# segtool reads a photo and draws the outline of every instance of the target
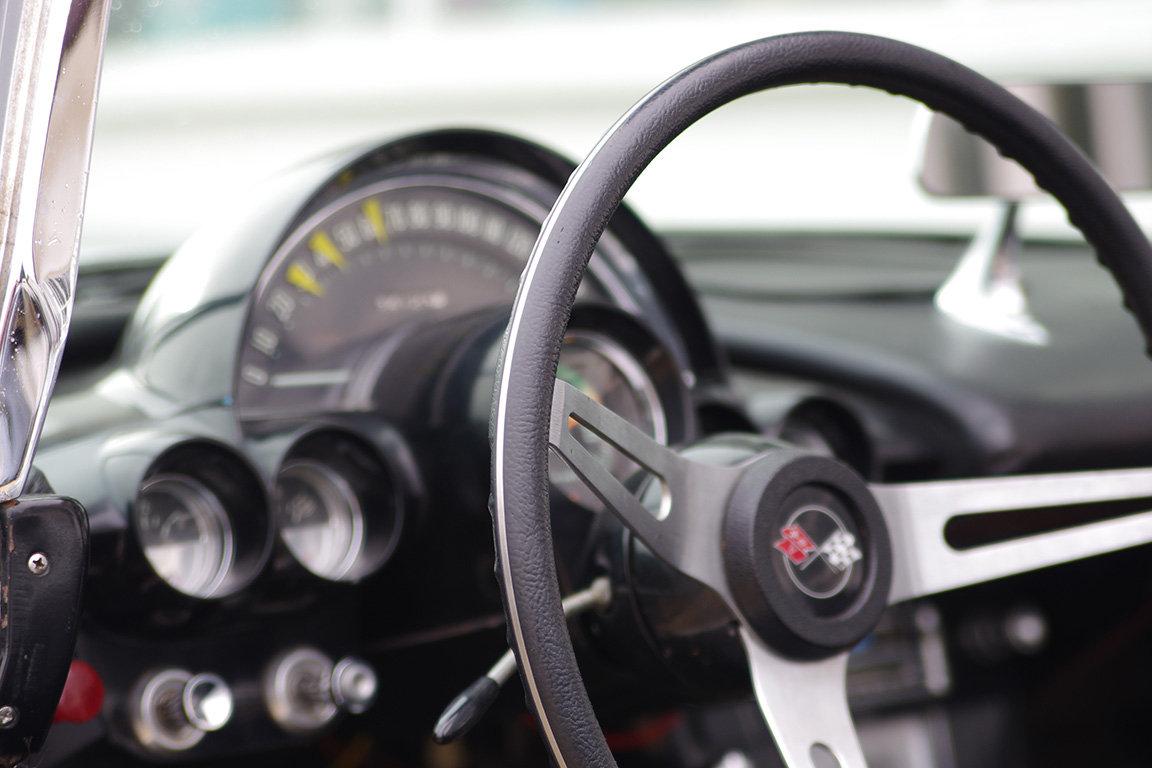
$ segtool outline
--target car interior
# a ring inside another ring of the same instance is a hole
[[[262,0],[24,0],[0,9],[0,232],[4,354],[0,361],[0,765],[36,767],[403,768],[951,768],[1152,765],[1152,570],[1152,47],[1152,7],[1106,0],[1110,16],[1059,0],[1023,53],[1013,42],[1040,11],[1016,0],[943,0],[935,11],[886,0],[871,10],[721,2],[715,9],[642,0],[343,0],[327,3]]]

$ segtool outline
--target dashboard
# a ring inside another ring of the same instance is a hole
[[[506,649],[489,514],[489,410],[502,336],[521,270],[572,164],[543,147],[499,132],[452,130],[423,133],[318,157],[290,168],[249,195],[244,206],[207,225],[159,268],[128,265],[81,277],[69,354],[35,462],[56,492],[77,498],[89,512],[92,551],[78,655],[96,673],[106,694],[99,717],[55,727],[43,763],[92,766],[167,763],[344,765],[330,737],[382,751],[392,765],[541,764],[518,693],[507,689],[496,705],[518,715],[477,734],[467,764],[430,750],[428,735],[441,709]],[[678,446],[721,433],[750,432],[841,458],[870,480],[911,480],[1004,472],[1147,463],[1150,381],[1133,344],[1130,356],[1095,343],[1101,333],[1127,341],[1132,332],[1107,290],[1091,287],[1079,312],[1062,305],[1061,285],[1096,286],[1093,268],[1073,247],[1052,246],[1027,256],[1056,270],[1058,279],[1041,285],[1035,308],[1055,331],[1051,348],[1023,350],[948,326],[933,314],[930,297],[963,243],[692,234],[659,238],[625,207],[610,222],[581,285],[558,360],[558,376],[662,442]],[[622,585],[611,611],[572,625],[599,712],[620,745],[644,742],[629,713],[644,711],[668,720],[668,701],[692,702],[705,687],[719,700],[747,688],[734,643],[701,642],[700,637],[730,634],[729,620],[704,599],[692,615],[670,614],[661,594],[694,589],[667,579],[563,462],[551,467],[552,518],[562,583],[569,592],[608,572]],[[1014,599],[988,592],[894,613],[854,656],[850,689],[857,710],[880,712],[943,698],[955,677],[940,621],[1019,609]],[[616,477],[640,484],[643,472],[584,426],[572,432]],[[876,297],[869,272],[888,258],[902,272],[901,295]],[[855,273],[824,255],[864,249]],[[812,286],[791,286],[801,261],[814,271]],[[1111,424],[1090,441],[1074,433],[1087,422]],[[1055,373],[1087,369],[1093,373],[1073,380]]]
[[[112,361],[78,385],[64,379],[35,461],[57,490],[82,500],[90,513],[92,562],[79,656],[97,672],[108,694],[98,733],[64,749],[84,755],[83,743],[97,738],[122,759],[200,760],[232,756],[236,733],[245,733],[245,752],[272,753],[306,743],[374,704],[426,734],[435,713],[500,647],[501,608],[494,578],[487,507],[488,409],[504,325],[535,235],[571,166],[540,147],[505,135],[444,130],[315,159],[289,170],[252,195],[247,208],[204,229],[168,260],[140,299]],[[665,443],[685,443],[700,430],[699,408],[735,421],[744,418],[726,393],[726,374],[693,295],[661,243],[628,210],[620,211],[604,237],[582,286],[559,359],[559,375]],[[576,580],[580,556],[595,536],[600,502],[558,461],[552,481]],[[577,436],[622,479],[637,469],[586,429]],[[451,653],[434,681],[420,679],[413,657]],[[229,701],[226,728],[209,717],[226,689]]]

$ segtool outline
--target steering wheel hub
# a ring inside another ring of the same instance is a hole
[[[821,658],[851,648],[873,629],[887,603],[892,574],[891,548],[883,517],[865,482],[848,467],[834,459],[777,448],[756,460],[743,474],[730,499],[724,522],[723,543],[725,573],[733,598],[747,622],[762,639],[786,655],[803,658]]]

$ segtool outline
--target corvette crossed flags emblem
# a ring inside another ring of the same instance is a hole
[[[836,572],[844,572],[863,557],[862,552],[856,545],[855,535],[842,529],[835,530],[822,544],[817,545],[800,524],[791,524],[780,529],[781,538],[774,544],[775,549],[781,552],[799,569],[804,569],[818,558],[822,558]]]

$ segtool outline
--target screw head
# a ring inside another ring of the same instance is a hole
[[[50,565],[48,558],[44,553],[36,552],[31,555],[27,563],[29,571],[34,575],[39,576],[43,576],[49,571]]]
[[[0,706],[0,729],[9,729],[15,726],[19,719],[19,712],[15,707],[8,705]]]

